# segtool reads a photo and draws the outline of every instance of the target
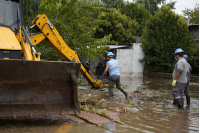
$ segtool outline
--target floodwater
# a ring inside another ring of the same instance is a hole
[[[147,96],[140,99],[144,102],[149,103],[150,107],[149,105],[147,108],[140,109],[140,114],[135,116],[130,114],[123,114],[119,115],[120,120],[128,125],[132,126],[134,128],[130,129],[130,128],[119,125],[116,126],[117,131],[128,133],[136,132],[140,133],[144,132],[151,133],[153,132],[158,133],[169,133],[167,132],[174,133],[188,133],[199,132],[199,83],[190,83],[190,92],[191,98],[190,105],[186,105],[186,99],[184,99],[184,103],[185,111],[180,112],[172,105],[173,99],[171,95],[171,89],[172,91],[171,84],[172,80],[162,79],[155,79],[143,78],[142,80],[138,80],[141,78],[139,78],[133,82],[128,82],[131,80],[127,80],[123,81],[128,83],[126,84],[136,84],[138,81],[138,88],[141,89],[146,89],[160,91],[162,95],[152,97],[148,97],[148,94]],[[132,89],[129,86],[128,90]],[[152,107],[151,104],[156,105]]]
[[[116,126],[116,129],[122,132],[126,133],[130,133],[134,132],[143,133],[143,132],[152,133],[152,132],[159,133],[193,133],[199,132],[199,83],[191,83],[190,86],[190,92],[191,98],[190,105],[186,105],[186,99],[184,99],[184,103],[185,111],[180,112],[172,105],[173,99],[171,95],[171,80],[161,79],[153,79],[143,78],[143,83],[139,85],[139,87],[144,88],[144,86],[148,86],[149,91],[150,90],[155,90],[160,91],[162,95],[158,96],[156,96],[160,98],[152,97],[143,97],[141,100],[150,104],[156,103],[156,106],[152,107],[148,107],[144,109],[141,109],[140,114],[141,115],[132,116],[134,115],[128,114],[123,114],[119,116],[120,120],[128,125],[132,126],[133,128],[132,129],[120,125]]]
[[[131,101],[137,103],[139,100],[142,104],[137,106],[135,108],[139,109],[139,113],[135,114],[121,114],[118,116],[120,121],[130,126],[131,127],[127,127],[123,125],[117,124],[111,121],[105,126],[108,128],[118,132],[127,133],[134,133],[132,132],[141,133],[193,133],[199,132],[199,83],[190,83],[191,104],[189,105],[186,104],[186,98],[184,102],[185,111],[178,111],[177,108],[172,105],[173,99],[171,95],[171,91],[172,89],[171,84],[172,80],[164,79],[152,79],[144,77],[145,78],[137,78],[127,79],[121,78],[121,82],[126,88],[126,92],[132,92],[137,89],[142,90],[144,89],[150,91],[160,92],[161,93],[150,96],[147,94],[139,98],[133,98]],[[37,123],[37,124],[29,126],[26,128],[23,127],[23,124],[19,124],[21,128],[18,132],[56,133],[112,133],[105,129],[90,124],[84,123],[76,123],[54,124],[45,124]],[[120,91],[116,91],[114,98],[119,99],[124,99],[124,95]],[[109,97],[106,93],[103,98],[105,99]],[[13,130],[7,130],[10,132],[16,132]],[[3,130],[3,133],[7,131]]]
[[[137,108],[141,111],[137,114],[119,114],[119,120],[128,125],[132,127],[132,128],[112,122],[109,122],[107,125],[108,128],[118,132],[127,133],[134,133],[132,132],[141,133],[193,133],[199,132],[199,83],[190,83],[190,92],[191,98],[190,105],[186,105],[186,99],[184,99],[184,103],[185,111],[178,111],[178,109],[172,105],[173,101],[173,98],[171,94],[172,87],[171,86],[172,80],[166,79],[152,79],[144,77],[144,78],[121,79],[121,83],[125,86],[129,86],[125,88],[127,92],[132,92],[137,89],[145,89],[150,91],[154,90],[160,92],[158,96],[155,93],[155,96],[150,96],[146,95],[141,98],[133,99],[132,102],[142,101],[142,103],[149,103],[146,108],[138,106]],[[87,126],[86,130],[82,131],[80,127],[75,125],[69,133],[74,133],[78,132],[87,133],[111,133],[110,131],[96,127],[91,126]],[[124,95],[118,90],[115,94],[115,99],[119,98],[123,99]],[[84,123],[82,126],[86,126]],[[153,107],[150,105],[154,105]]]

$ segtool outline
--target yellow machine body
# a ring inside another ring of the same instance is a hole
[[[8,28],[4,27],[0,27],[0,49],[11,50],[22,50],[22,46],[21,48],[20,44],[12,30]]]
[[[50,117],[51,115],[55,115],[76,114],[80,113],[80,105],[78,101],[78,90],[77,79],[80,72],[91,85],[92,87],[99,88],[103,87],[102,81],[97,81],[90,71],[86,70],[83,64],[79,58],[76,52],[71,49],[64,41],[54,26],[47,17],[48,16],[44,15],[39,15],[33,20],[33,24],[40,30],[40,32],[29,37],[27,31],[24,27],[20,27],[18,32],[16,34],[9,28],[0,26],[0,56],[4,58],[0,58],[0,118],[32,118],[40,116]],[[40,61],[40,57],[41,53],[35,51],[34,46],[38,45],[44,39],[60,54],[67,60],[61,62],[57,61]],[[15,59],[14,55],[20,56]]]
[[[35,35],[31,38],[32,42],[34,42],[34,46],[36,45],[44,39],[60,54],[68,61],[73,62],[81,62],[76,52],[74,51],[68,46],[60,35],[59,33],[54,26],[47,17],[47,16],[43,14],[44,15],[38,15],[32,22],[32,24],[36,24],[39,29],[40,29],[42,33]],[[95,79],[95,78],[91,73],[87,71],[83,65],[82,63],[81,66],[81,73],[86,79],[93,87],[102,88],[103,86],[102,82]]]

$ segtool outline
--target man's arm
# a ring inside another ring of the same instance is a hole
[[[176,81],[180,76],[181,73],[179,72],[177,72],[175,77],[172,83],[172,86],[175,87],[176,85]]]
[[[109,68],[108,62],[107,64],[106,62],[106,67],[104,71],[102,76],[104,76],[107,72]]]
[[[177,72],[175,77],[174,80],[177,80],[180,76],[181,73],[179,72]]]

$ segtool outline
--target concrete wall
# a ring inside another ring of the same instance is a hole
[[[134,43],[130,49],[117,49],[117,59],[119,63],[119,66],[120,74],[123,78],[123,76],[130,77],[143,77],[143,74],[144,64],[139,62],[139,58],[140,59],[144,58],[144,54],[141,47],[142,44],[140,43]]]
[[[189,30],[192,34],[192,36],[197,43],[199,43],[199,25],[189,25],[188,28]]]

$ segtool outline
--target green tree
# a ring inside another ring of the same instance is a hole
[[[168,6],[172,9],[176,9],[175,6],[175,5],[177,1],[172,1],[172,0],[166,4]]]
[[[153,15],[155,15],[156,12],[160,9],[159,6],[161,4],[165,5],[165,1],[166,0],[134,0],[137,2],[135,3],[142,4],[143,3],[145,8]],[[168,6],[173,9],[175,9],[174,4],[175,6],[176,1],[171,1],[167,3],[166,2],[167,6]]]
[[[159,6],[157,5],[161,4],[162,0],[137,0],[135,1],[139,4],[142,4],[143,3],[145,8],[153,15],[157,12],[156,11],[160,10],[159,9]]]
[[[190,44],[190,52],[189,50],[186,54],[189,56],[189,62],[192,68],[192,73],[197,74],[199,74],[199,43],[195,42],[195,43]]]
[[[140,35],[141,37],[141,32],[144,27],[146,21],[149,17],[150,13],[145,8],[143,3],[138,6],[138,4],[136,3],[132,3],[126,2],[128,3],[121,3],[119,7],[118,5],[118,9],[122,12],[120,13],[130,17],[132,19],[138,22],[140,26],[139,29],[139,33],[137,33],[139,37]]]
[[[183,49],[185,53],[189,53],[191,47],[189,46],[193,41],[192,37],[189,32],[187,25],[187,24],[182,18],[182,17],[174,13],[168,5],[168,7],[162,6],[160,11],[157,12],[154,16],[150,16],[145,25],[142,36],[140,42],[142,42],[142,47],[145,54],[145,57],[140,61],[145,62],[145,68],[146,68],[151,71],[172,71],[174,67],[175,62],[176,62],[174,58],[174,52],[177,48],[181,48]]]
[[[186,9],[181,12],[183,12],[183,16],[186,21],[187,21],[187,18],[185,17],[188,17],[188,12],[190,12],[190,19],[189,24],[199,24],[199,4],[196,4],[194,8],[195,9],[190,9],[186,8]]]
[[[111,8],[106,12],[101,12],[101,14],[99,16],[99,20],[103,20],[109,22],[109,24],[107,25],[102,25],[99,27],[103,29],[104,30],[99,30],[96,35],[97,38],[100,38],[106,35],[112,34],[112,36],[111,40],[120,43],[131,43],[135,42],[135,38],[136,39],[139,26],[138,22],[137,22],[129,17],[120,13],[120,10],[116,10],[115,8]]]
[[[94,14],[101,14],[99,13],[106,10],[106,9],[105,5],[101,3],[94,3],[89,2],[86,0],[40,0],[39,7],[40,5],[39,13],[42,14],[46,14],[49,19],[61,35],[65,34],[67,36],[63,36],[64,40],[65,40],[66,44],[74,50],[81,56],[88,59],[96,59],[97,54],[98,55],[102,57],[106,51],[107,53],[108,47],[105,45],[110,41],[111,35],[109,35],[109,34],[100,38],[94,38],[94,34],[96,33],[98,28],[100,31],[99,25],[106,25],[107,23],[106,21],[102,20],[98,20],[93,17]],[[51,60],[65,60],[45,41],[43,41],[35,47],[37,51],[42,53],[42,59]]]
[[[105,4],[106,4],[108,8],[118,8],[116,7],[122,3],[124,3],[124,0],[100,0]]]
[[[21,1],[22,7],[23,21],[25,27],[28,27],[28,23],[29,20],[29,26],[31,26],[31,23],[32,21],[36,16],[38,12],[35,12],[33,8],[33,1],[31,0],[26,0],[27,2],[27,6],[25,0],[23,0]],[[28,12],[28,20],[27,22],[27,14]],[[26,10],[26,5],[27,7],[27,12]]]

